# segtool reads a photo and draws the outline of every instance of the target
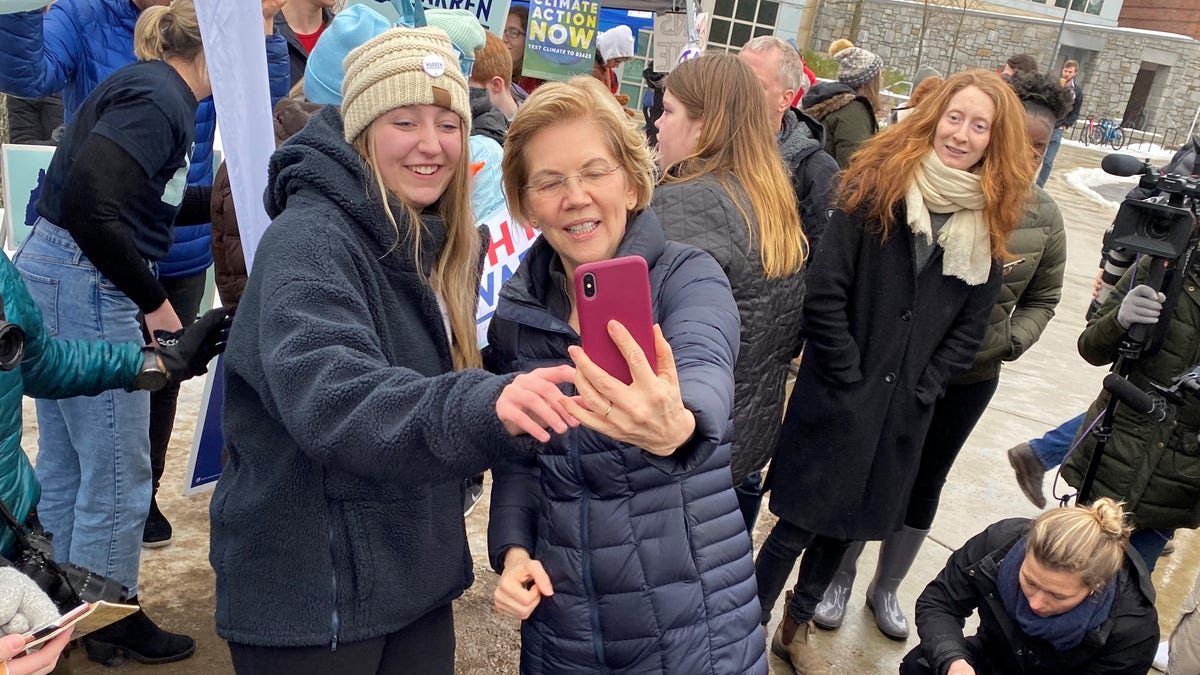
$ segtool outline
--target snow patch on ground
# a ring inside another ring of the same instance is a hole
[[[1107,199],[1092,189],[1093,186],[1115,181],[1115,177],[1098,168],[1088,168],[1080,167],[1068,171],[1063,177],[1068,184],[1089,200],[1104,206],[1119,207],[1119,203]]]

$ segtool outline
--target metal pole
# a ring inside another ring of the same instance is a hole
[[[1070,8],[1071,0],[1066,0],[1066,4],[1054,46],[1048,66],[1047,75],[1053,78],[1055,64],[1061,45],[1062,37]]]

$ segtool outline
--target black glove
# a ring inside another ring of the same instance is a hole
[[[155,331],[156,351],[169,375],[169,381],[175,383],[206,373],[208,363],[216,356],[224,351],[233,319],[226,308],[216,308],[207,312],[188,327],[174,332]]]

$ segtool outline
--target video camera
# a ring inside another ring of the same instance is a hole
[[[1152,165],[1126,154],[1109,154],[1102,160],[1101,167],[1107,173],[1118,176],[1142,175],[1138,186],[1150,194],[1151,199],[1159,195],[1166,196],[1166,204],[1159,200],[1127,199],[1123,201],[1114,222],[1108,243],[1113,247],[1170,260],[1177,260],[1190,252],[1189,242],[1195,237],[1197,208],[1200,197],[1200,179],[1162,171]]]
[[[1163,314],[1170,317],[1176,302],[1183,275],[1174,273],[1176,269],[1188,269],[1200,238],[1197,215],[1200,211],[1200,178],[1163,171],[1128,154],[1109,154],[1102,160],[1101,167],[1106,173],[1119,176],[1140,176],[1139,187],[1147,196],[1143,198],[1127,198],[1122,202],[1107,240],[1109,247],[1131,253],[1148,255],[1153,258],[1145,284],[1166,295]],[[1153,338],[1147,342],[1150,327],[1140,323],[1129,330],[1127,343],[1121,351],[1132,359],[1158,348],[1165,334],[1169,321],[1158,323]]]

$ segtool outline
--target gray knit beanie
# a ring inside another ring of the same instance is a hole
[[[879,75],[883,66],[883,61],[879,56],[862,48],[850,46],[837,52],[833,57],[839,64],[838,75],[838,81],[856,90]]]

